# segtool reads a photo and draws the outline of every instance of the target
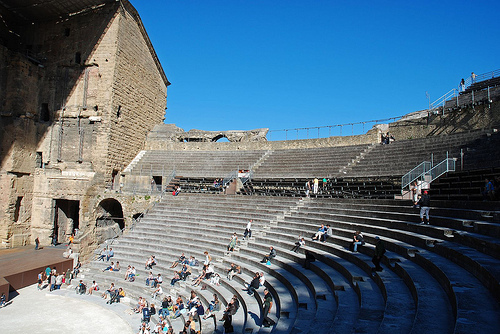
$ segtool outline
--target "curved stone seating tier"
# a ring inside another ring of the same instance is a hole
[[[293,308],[296,303],[292,301],[292,300],[297,298],[295,293],[293,298],[291,297],[286,298],[283,293],[285,289],[283,288],[276,287],[277,283],[276,281],[272,285],[272,289],[281,291],[279,298],[282,312],[285,312],[288,318],[291,318],[297,312]],[[207,243],[205,240],[202,246],[198,246],[194,245],[190,247],[190,252],[196,251],[196,254],[201,257],[203,251],[209,247],[216,250],[211,252],[217,254],[217,250],[223,249],[225,247],[225,243]],[[147,249],[150,251],[162,257],[163,259],[165,249],[172,249],[172,252],[177,250],[183,246],[183,242],[171,241],[169,243],[155,248],[159,249]],[[148,240],[148,237],[141,237],[141,232],[136,231],[136,236],[133,242],[136,247],[140,247],[144,249],[148,247],[148,243],[145,241],[143,242],[138,239],[143,239]],[[206,237],[206,232],[209,230],[203,231],[195,225],[196,232],[189,233],[192,237],[199,241]],[[292,290],[293,288],[289,282],[294,280],[289,274],[287,279],[283,278],[278,272],[273,272],[273,274],[267,282],[273,282],[277,275],[278,276],[282,277],[281,281],[287,282]],[[175,231],[171,234],[163,234],[164,237],[169,235],[172,239],[182,234],[183,230],[185,234],[185,226],[180,226],[178,231]],[[150,228],[148,232],[152,238],[159,233],[154,228]],[[124,251],[124,243],[131,243],[122,240],[118,246],[120,251]],[[240,264],[247,263],[248,266],[257,261],[248,261],[247,259],[243,259],[244,261],[237,262]],[[268,271],[268,268],[259,264],[259,271]],[[287,300],[288,304],[292,304],[287,307],[283,306],[283,300]],[[133,251],[134,245],[129,245],[130,251]],[[211,239],[216,239],[215,234]],[[176,256],[171,258],[174,260]],[[229,266],[227,262],[225,266]],[[222,268],[220,268],[222,273]]]
[[[489,306],[483,305],[489,312],[485,312],[490,316],[495,313],[499,312],[498,304],[492,297],[496,295],[493,290],[490,294],[479,280],[466,270],[446,259],[432,252],[414,246],[414,244],[405,243],[401,241],[383,237],[387,248],[391,250],[398,251],[399,255],[411,258],[410,254],[418,252],[422,256],[431,258],[433,263],[439,263],[438,267],[442,269],[446,276],[448,281],[454,284],[449,283],[453,288],[454,295],[457,295],[457,316],[462,318],[470,312],[469,321],[473,322],[473,316],[477,316],[478,305],[483,297],[479,297],[479,295],[484,296],[485,301]],[[354,229],[359,229],[360,226],[352,226],[344,231],[339,228],[334,229],[336,234],[330,241],[338,242],[342,247],[348,245]],[[482,315],[481,317],[486,328],[493,328],[495,321],[488,320]],[[454,288],[462,285],[469,286],[474,286],[478,295],[469,289],[463,290],[459,288]],[[375,234],[371,234],[365,233],[365,240],[374,241],[374,235],[384,235],[379,233]],[[456,326],[465,328],[465,324],[457,320]],[[297,230],[303,231],[308,227],[302,226],[297,226]],[[286,226],[290,226],[290,221],[286,221]],[[475,274],[474,269],[467,268]],[[342,234],[342,237],[338,237],[337,234]],[[464,283],[456,283],[461,280]],[[465,301],[471,301],[470,305]],[[311,232],[315,231],[310,227]]]
[[[146,242],[141,242],[138,236],[131,241],[127,241],[125,238],[114,246],[117,253],[122,253],[122,259],[128,264],[139,266],[144,264],[139,262],[134,262],[131,258],[134,258],[134,251],[138,246],[144,253],[143,258],[147,257],[149,253],[154,253],[158,255],[157,258],[162,258],[166,257],[165,253],[165,249],[170,250],[171,254],[186,245],[184,243],[171,241],[167,246],[157,245],[151,246]],[[252,314],[258,319],[260,319],[261,307],[256,303],[255,299],[246,296],[246,294],[242,294],[242,300],[244,300],[243,308]],[[191,246],[190,249],[191,253],[196,254],[200,258],[202,257],[202,253],[209,245],[205,244],[201,247]],[[245,328],[255,330],[257,324],[247,321],[247,324]],[[157,269],[164,269],[163,273],[170,271],[173,276],[173,269],[166,268],[159,265]],[[240,295],[239,291],[242,287],[228,288],[232,289],[232,293]],[[286,308],[282,307],[288,315],[294,311],[287,308],[294,306],[290,305]],[[224,247],[224,245],[219,243],[212,247],[213,248],[219,249]],[[123,258],[123,254],[130,254],[129,258]],[[170,257],[172,261],[176,259],[177,255]],[[154,231],[151,235],[152,238],[157,235]],[[271,276],[269,281],[271,282],[275,279]],[[284,291],[284,289],[278,287],[277,290]],[[281,299],[286,299],[284,294]],[[221,277],[223,269],[219,268],[221,271]],[[276,272],[273,276],[277,276]],[[200,240],[199,235],[197,240]],[[217,263],[215,268],[218,268]],[[147,273],[144,270],[144,275]]]
[[[359,284],[372,283],[368,291],[375,289],[380,289],[379,293],[382,298],[376,296],[372,293],[361,293],[361,311],[370,313],[370,319],[373,320],[374,311],[372,306],[381,301],[380,322],[369,326],[376,327],[389,328],[395,324],[393,322],[396,318],[398,325],[402,330],[405,326],[408,330],[413,323],[414,311],[412,314],[412,309],[415,303],[410,293],[403,280],[397,277],[396,274],[386,271],[380,274],[385,277],[380,281],[378,276],[371,278],[371,268],[369,262],[371,257],[365,256],[360,262],[361,254],[356,257],[349,253],[340,253],[342,260],[337,259],[337,262],[347,260],[350,264],[344,263],[344,267],[349,269],[350,274],[356,273],[354,279],[360,282]],[[295,238],[291,237],[286,237],[289,242],[275,241],[280,234],[292,235],[288,230],[278,225],[275,229],[267,232],[265,237],[259,237],[255,239],[257,244],[274,242],[279,249],[285,249],[292,244]],[[295,253],[284,250],[279,253],[284,257],[298,262],[302,256],[298,257]],[[306,249],[314,249],[315,243],[309,241]],[[390,281],[390,285],[384,284],[384,280]],[[369,315],[367,314],[361,314],[360,319]],[[286,238],[280,237],[280,241]],[[263,251],[266,249],[259,246]],[[383,299],[378,301],[375,298]],[[262,238],[266,242],[261,242]]]
[[[196,151],[192,150],[178,151],[143,151],[128,169],[127,174],[148,176],[159,175],[168,176],[174,169],[177,175],[196,178],[203,177],[221,178],[238,169],[252,169],[256,179],[271,179],[287,177],[309,178],[318,177],[362,177],[401,176],[423,161],[430,161],[432,155],[437,163],[446,157],[446,151],[452,158],[460,158],[460,149],[465,151],[465,169],[480,168],[485,166],[500,167],[499,159],[494,158],[500,136],[486,129],[407,140],[399,140],[387,145],[359,145],[318,148],[275,150]]]
[[[260,166],[254,170],[254,177],[259,178],[290,177],[330,177],[339,175],[340,171],[354,160],[371,145],[356,145],[354,146],[333,147],[325,148],[291,149],[287,150],[275,150],[267,156]]]
[[[373,180],[365,179],[347,179],[336,178],[329,179],[326,186],[320,181],[318,193],[314,195],[311,190],[310,196],[314,198],[342,198],[349,197],[362,198],[393,199],[395,195],[401,194],[400,179]],[[305,196],[306,187],[305,184],[310,178],[299,179],[297,178],[290,179],[286,178],[274,179],[253,179],[245,186],[250,188],[249,192],[242,191],[241,194],[251,194],[271,196],[289,196],[296,197]]]
[[[112,281],[117,286],[123,286],[128,295],[135,300],[140,296],[147,297],[148,301],[151,301],[151,294],[154,290],[145,286],[145,279],[149,270],[143,270],[144,261],[137,261],[133,253],[137,254],[137,250],[134,246],[129,247],[116,245],[116,249],[121,253],[121,257],[117,255],[115,259],[127,265],[132,265],[136,267],[138,274],[134,283],[123,280],[124,270],[117,273],[111,272],[102,273],[100,270],[104,266],[101,262],[97,263],[92,263],[89,275],[99,283],[105,282],[108,286]],[[182,281],[173,287],[170,286],[170,280],[173,275],[174,269],[169,269],[170,263],[164,265],[159,265],[154,267],[153,271],[156,275],[159,271],[164,278],[163,288],[164,292],[164,296],[170,295],[174,298],[179,295],[189,297],[190,290],[194,289],[200,294],[200,288],[194,288],[189,284],[191,280],[190,278],[185,282]],[[223,310],[228,301],[235,294],[240,295],[231,288],[229,291],[227,286],[222,285],[215,287],[207,284],[207,290],[218,295],[222,303],[221,310]],[[244,330],[246,321],[245,312],[239,311],[233,318],[233,324],[236,329]],[[181,316],[178,320],[174,318],[170,320],[176,330],[181,331],[185,319]],[[213,326],[212,320],[201,321],[205,330],[210,330]],[[209,298],[203,297],[202,302],[206,308],[211,298],[210,294]],[[247,310],[247,305],[239,295],[243,310]],[[199,268],[193,268],[193,275],[189,277],[197,277]],[[161,299],[156,299],[156,305],[161,305]],[[220,312],[217,316],[221,316]]]
[[[156,230],[155,232],[151,227],[152,226],[149,226],[149,230],[151,230],[148,232],[153,232],[153,236],[154,235],[156,234]],[[185,229],[185,225],[183,224],[181,228]],[[137,228],[134,232],[136,233],[141,233],[139,232],[138,232]],[[177,235],[180,233],[178,232],[174,233]],[[229,232],[228,237],[230,234]],[[121,243],[123,243],[122,241]],[[224,247],[223,245],[222,247]],[[161,230],[161,227],[160,228]]]
[[[288,224],[292,220],[297,221],[300,215],[304,215],[298,220],[306,221],[318,225],[319,223],[328,222],[335,228],[346,228],[350,230],[346,237],[352,237],[353,230],[358,230],[397,239],[420,247],[432,250],[440,254],[465,267],[472,272],[490,289],[493,294],[497,294],[500,290],[498,282],[500,281],[500,261],[485,254],[481,254],[474,249],[449,241],[453,238],[440,239],[446,236],[435,235],[432,237],[417,233],[423,230],[431,230],[443,231],[437,227],[421,226],[404,222],[392,221],[384,226],[385,221],[378,218],[370,218],[374,213],[369,213],[365,217],[335,213],[337,209],[331,209],[331,214],[317,213],[319,208],[315,207],[310,211],[300,212],[295,216],[290,218],[286,217]],[[493,246],[498,247],[498,244],[493,244]],[[303,208],[303,211],[311,208]]]
[[[156,233],[156,232],[152,230],[150,231],[154,236]],[[177,231],[173,234],[175,235],[179,235],[180,232]],[[181,229],[185,229],[182,225],[181,228]],[[199,230],[199,228],[196,229]]]
[[[387,248],[394,251],[408,259],[413,259],[408,253],[409,248],[418,254],[420,259],[433,259],[421,266],[433,276],[440,276],[434,271],[439,269],[441,277],[435,278],[446,292],[451,303],[451,307],[456,315],[457,319],[454,325],[458,328],[468,328],[462,322],[469,323],[474,323],[473,319],[481,309],[478,304],[482,298],[477,295],[473,290],[477,288],[477,294],[486,296],[484,308],[488,309],[487,316],[481,316],[485,329],[492,328],[498,320],[485,320],[489,317],[498,312],[498,305],[493,298],[480,283],[476,278],[462,268],[435,254],[417,248],[412,245],[397,241],[384,238]],[[314,242],[313,247],[324,251],[329,257],[331,253],[341,256],[345,256],[352,255],[344,249],[350,242],[349,236],[341,237],[335,236],[329,239],[327,243],[322,243]],[[437,310],[427,306],[427,310],[419,308],[420,315],[415,319],[421,319],[436,318],[429,324],[423,324],[419,321],[415,320],[414,326],[419,327],[436,326],[439,328],[447,328],[451,316],[442,312],[451,308],[449,304],[444,309],[439,311],[440,317],[444,317],[444,319],[438,319],[433,313]],[[389,252],[388,258],[385,264],[389,267],[390,263],[393,258]],[[359,251],[371,254],[367,247],[361,247]],[[440,302],[431,300],[430,305],[438,306]],[[373,236],[365,234],[365,239],[374,240]],[[349,230],[345,230],[343,234],[350,235],[353,233]],[[422,288],[427,289],[432,281],[426,283]],[[475,287],[472,289],[462,289],[463,286]],[[332,242],[341,248],[331,246]],[[287,234],[286,227],[278,227],[284,230]],[[444,272],[440,268],[447,268]],[[303,227],[297,229],[303,231]],[[406,265],[411,262],[405,261]],[[421,264],[425,261],[418,261]],[[424,315],[424,312],[431,312]],[[467,329],[470,331],[473,326]],[[433,264],[437,262],[437,267]],[[470,305],[466,302],[470,300]],[[433,265],[436,269],[432,270]],[[430,285],[436,286],[436,283]],[[470,311],[470,315],[466,317]],[[439,293],[439,290],[434,291]]]
[[[335,207],[330,208],[326,207],[318,207],[310,208],[307,214],[308,218],[317,218],[319,222],[323,219],[341,219],[363,223],[372,222],[378,226],[390,229],[397,229],[405,231],[405,233],[416,233],[430,237],[425,239],[426,244],[434,242],[433,239],[439,239],[452,240],[462,245],[471,247],[483,253],[500,259],[500,245],[497,238],[488,235],[496,231],[498,224],[494,223],[476,221],[465,224],[464,220],[432,215],[432,223],[442,226],[433,226],[432,230],[426,226],[415,224],[420,222],[420,218],[413,208],[408,208],[399,213],[390,211],[391,209],[384,211],[380,211],[380,208],[370,207],[370,208],[352,205],[347,205],[341,208]],[[475,228],[476,230],[485,234],[470,232]],[[406,220],[398,220],[402,218]]]
[[[202,261],[205,249],[212,255],[215,270],[222,276],[221,286],[206,285],[204,304],[212,298],[209,293],[216,292],[227,302],[233,294],[238,295],[242,306],[234,321],[238,332],[285,333],[377,332],[386,334],[397,328],[404,333],[494,331],[500,326],[498,291],[500,260],[494,254],[498,250],[497,226],[496,222],[481,220],[486,211],[455,208],[436,208],[431,211],[431,226],[418,225],[418,213],[405,202],[381,200],[310,199],[258,196],[232,196],[197,194],[182,194],[176,197],[166,197],[132,229],[114,242],[115,258],[122,266],[135,265],[142,277],[133,284],[143,285],[146,272],[143,268],[146,258],[153,253],[159,261],[153,272],[162,272],[167,295],[173,271],[169,266],[182,250]],[[261,327],[262,308],[261,289],[252,298],[242,290],[254,271],[265,271],[268,287],[276,300],[271,317],[278,323],[272,328]],[[334,228],[334,236],[325,243],[306,241],[306,249],[316,254],[317,261],[311,264],[311,270],[302,270],[302,250],[298,254],[290,251],[299,234],[308,237],[316,231],[320,223],[330,223]],[[384,271],[373,275],[370,268],[375,236],[381,236],[388,250],[383,262]],[[235,252],[226,255],[226,247],[233,232],[241,236],[249,219],[254,219],[252,239],[240,242]],[[355,254],[346,250],[356,229],[362,230],[368,243]],[[225,280],[225,270],[232,261],[242,266],[244,272],[232,281]],[[279,256],[269,266],[259,263],[271,244],[276,247]],[[190,282],[179,282],[172,291],[187,296],[191,289]],[[203,331],[213,330],[213,319],[201,323]],[[115,273],[99,273],[95,267],[91,269],[100,280]],[[185,318],[172,320],[174,328],[181,326]],[[132,293],[143,293],[144,288],[131,287]]]

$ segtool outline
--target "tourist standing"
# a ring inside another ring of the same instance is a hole
[[[264,305],[263,316],[262,325],[265,327],[269,327],[273,325],[274,325],[274,321],[269,317],[270,312],[272,307],[273,301],[272,295],[270,293],[266,288],[264,291]]]
[[[247,224],[245,231],[244,230],[243,240],[245,240],[248,235],[249,240],[250,239],[252,234],[251,227],[253,221],[251,218]]]
[[[376,239],[375,249],[375,253],[372,259],[372,261],[375,266],[373,269],[375,271],[382,271],[383,269],[380,265],[382,258],[386,251],[385,246],[382,240],[378,236],[374,239]]]
[[[420,206],[420,212],[421,224],[425,224],[424,219],[424,215],[427,221],[426,224],[429,225],[429,221],[430,203],[430,197],[427,190],[426,189],[423,193],[423,194],[417,204]]]

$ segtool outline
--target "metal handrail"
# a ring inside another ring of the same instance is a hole
[[[160,201],[165,191],[167,185],[175,178],[176,174],[176,169],[174,168],[173,170],[167,178],[163,183],[163,187],[162,192],[160,197]]]
[[[455,171],[455,159],[451,158],[447,158],[438,164],[433,167],[428,173],[431,177],[431,182],[439,177],[445,173],[449,171]]]
[[[226,176],[223,180],[222,187],[224,189],[228,183],[229,183],[238,176],[238,170],[234,171],[233,171]]]
[[[500,68],[496,70],[476,75],[476,76],[473,82],[472,77],[472,76],[467,77],[465,80],[465,88],[469,87],[473,84],[479,82],[491,79],[500,76]]]
[[[440,108],[438,107],[443,107],[443,109],[447,100],[448,100],[454,97],[458,97],[459,96],[459,92],[458,90],[454,88],[430,104],[429,112],[434,112],[434,113]],[[443,110],[444,113],[444,108]]]
[[[431,162],[425,161],[421,163],[404,175],[402,177],[401,185],[402,189],[403,189],[410,185],[412,182],[416,180],[429,171],[432,167],[432,166]]]
[[[365,121],[340,124],[323,126],[311,127],[297,128],[289,129],[269,130],[268,133],[269,137],[268,140],[272,140],[271,138],[273,133],[285,132],[285,140],[289,140],[288,137],[288,132],[297,132],[297,140],[299,131],[307,130],[307,139],[312,138],[320,138],[320,129],[329,129],[329,136],[331,136],[331,131],[338,127],[340,130],[340,136],[343,136],[342,131],[343,127],[351,127],[351,134],[343,134],[346,135],[354,135],[354,125],[362,125],[363,129],[362,132],[365,133],[365,125],[372,123],[377,124],[385,122],[394,121],[398,120],[404,117],[405,115],[402,116],[400,116],[383,119]],[[312,133],[317,132],[317,136],[309,135],[310,131]]]
[[[456,160],[453,158],[447,158],[442,161],[436,165],[432,166],[431,162],[424,161],[416,167],[402,177],[401,189],[403,194],[405,188],[409,186],[412,182],[418,179],[425,179],[426,182],[430,183],[445,173],[451,171],[455,171]],[[418,169],[422,169],[422,173],[418,173]]]

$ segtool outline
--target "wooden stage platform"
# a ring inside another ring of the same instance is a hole
[[[33,246],[27,246],[18,248],[0,250],[0,295],[4,292],[8,299],[9,293],[37,282],[38,273],[49,266],[51,268],[56,267],[57,272],[64,272],[68,269],[73,269],[73,259],[65,259],[62,255],[66,247],[53,247],[49,246],[39,250],[35,251]]]

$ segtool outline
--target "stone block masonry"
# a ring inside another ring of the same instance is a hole
[[[105,1],[92,9],[78,10],[64,19],[41,17],[23,25],[24,19],[16,20],[18,36],[6,41],[0,41],[0,119],[0,161],[1,165],[0,178],[0,235],[1,247],[7,246],[13,234],[22,234],[29,244],[36,234],[44,244],[48,244],[56,223],[59,210],[70,221],[79,222],[79,233],[92,236],[93,240],[85,240],[88,246],[100,239],[96,229],[96,211],[107,185],[111,185],[116,174],[123,169],[143,147],[147,132],[164,120],[168,82],[136,10],[126,1]],[[23,15],[23,8],[18,8],[12,16]],[[127,223],[133,213],[127,213]],[[44,7],[51,4],[37,4]]]

